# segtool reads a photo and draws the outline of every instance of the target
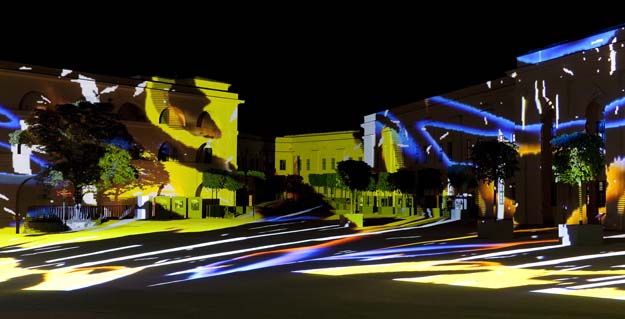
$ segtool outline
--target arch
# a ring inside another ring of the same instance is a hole
[[[211,163],[212,161],[212,148],[208,147],[206,147],[208,143],[203,143],[198,149],[196,155],[196,163]]]
[[[160,161],[178,160],[178,153],[176,149],[173,145],[168,142],[163,142],[160,146],[157,155],[157,159]]]
[[[37,108],[46,108],[48,104],[53,102],[49,99],[42,93],[38,91],[28,91],[21,99],[19,105],[19,110],[24,111],[31,111]]]
[[[127,102],[122,105],[119,109],[117,113],[119,121],[126,121],[147,122],[147,119],[144,113],[140,108],[140,107],[133,103]]]
[[[219,128],[208,112],[202,111],[198,117],[196,125],[200,130],[202,136],[210,138],[221,138],[221,132]]]
[[[162,111],[159,117],[159,124],[167,124],[170,126],[175,126],[182,127],[186,126],[186,120],[184,114],[181,109],[174,106],[169,106]]]

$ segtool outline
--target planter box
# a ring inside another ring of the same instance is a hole
[[[484,219],[482,220],[478,220],[478,238],[498,240],[509,240],[513,239],[513,224],[512,220],[508,219],[499,220],[491,219]]]
[[[562,244],[569,244],[574,246],[593,245],[599,245],[603,244],[603,225],[599,224],[569,224],[565,225],[561,224],[559,226],[559,235],[562,239]]]

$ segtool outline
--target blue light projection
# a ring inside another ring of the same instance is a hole
[[[619,28],[595,35],[579,40],[566,43],[517,57],[517,61],[529,64],[535,64],[554,59],[573,53],[596,48],[608,44],[616,35]]]
[[[16,129],[20,129],[20,127],[19,118],[12,113],[7,109],[4,107],[0,105],[0,120],[2,116],[6,117],[9,121],[0,122],[0,128]]]
[[[452,108],[466,114],[472,115],[484,119],[487,128],[478,128],[474,126],[470,126],[431,120],[425,120],[417,121],[414,125],[418,133],[439,157],[440,161],[447,167],[455,164],[466,165],[472,165],[471,163],[465,162],[456,162],[450,159],[434,137],[428,132],[428,128],[436,128],[450,131],[454,131],[472,135],[492,138],[497,137],[502,134],[510,140],[514,134],[519,133],[534,135],[537,140],[539,139],[542,123],[534,123],[523,126],[515,123],[510,120],[479,109],[470,105],[439,96],[436,96],[429,99],[439,105]],[[583,129],[586,123],[586,119],[582,118],[560,123],[554,131],[558,131],[570,129]],[[625,105],[625,97],[620,97],[606,104],[604,111],[606,117],[616,110],[616,108]],[[611,129],[625,126],[625,118],[607,119],[605,125],[606,129]],[[419,150],[421,149],[413,137],[408,135],[404,138],[410,143],[410,149]],[[399,122],[390,111],[376,113],[396,123]],[[415,159],[422,161],[424,160],[424,154],[420,152],[411,153],[405,153]],[[385,124],[376,119],[376,127],[380,126],[384,127]]]
[[[498,247],[498,244],[457,244],[453,245],[447,244],[438,244],[436,245],[428,245],[415,247],[395,248],[391,248],[374,250],[338,255],[315,259],[316,260],[349,260],[370,261],[384,259],[406,258],[427,256],[440,255],[473,251],[476,249],[488,249]]]
[[[408,146],[404,148],[403,147],[404,153],[414,158],[423,158],[422,152],[418,146],[414,139],[408,132],[401,121],[396,118],[389,110],[381,112],[377,112],[376,114],[388,119],[395,125],[398,127],[397,133],[400,139],[401,144]],[[381,131],[386,125],[378,120],[376,120],[376,135],[380,133]]]
[[[42,159],[35,155],[30,154],[30,160],[34,162],[41,167],[46,167],[48,166],[48,162]],[[7,143],[3,142],[0,142],[0,147],[7,148],[5,149],[11,150],[11,145]]]

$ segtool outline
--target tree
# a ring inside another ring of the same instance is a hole
[[[517,146],[508,142],[502,142],[494,140],[485,140],[477,141],[472,147],[470,160],[475,164],[476,174],[476,178],[487,184],[494,183],[493,190],[493,203],[495,205],[495,200],[498,189],[498,181],[512,178],[518,169],[518,155]],[[493,217],[496,213],[493,205]]]
[[[447,171],[447,176],[451,185],[454,189],[455,194],[462,193],[466,193],[469,188],[475,183],[473,175],[471,171],[471,167],[466,165],[456,164],[449,167]]]
[[[436,198],[442,191],[444,187],[443,179],[443,175],[439,169],[433,168],[422,168],[417,171],[417,181],[416,190],[417,196],[420,200],[423,207],[432,207],[439,205],[432,203]]]
[[[363,161],[347,160],[338,163],[337,168],[337,173],[342,184],[351,190],[352,194],[352,204],[354,204],[356,199],[356,191],[359,190],[361,191],[366,190],[369,184],[371,175],[371,167]],[[356,211],[355,210],[352,205],[352,211]]]
[[[107,145],[105,149],[105,154],[100,159],[98,163],[101,172],[100,175],[100,184],[103,190],[114,189],[114,201],[117,202],[120,194],[125,187],[130,188],[134,187],[133,181],[137,181],[137,170],[131,163],[132,158],[129,152],[114,145]]]
[[[213,194],[213,198],[217,198],[217,192],[224,187],[227,172],[223,170],[214,169],[204,172],[203,173],[203,181],[202,185],[206,188],[212,190]]]
[[[82,203],[83,187],[96,184],[101,175],[101,169],[98,164],[100,160],[106,152],[106,146],[112,144],[130,148],[132,138],[123,124],[115,119],[115,115],[111,112],[112,105],[105,103],[95,103],[81,102],[76,104],[65,104],[43,109],[36,109],[26,121],[29,125],[27,129],[19,133],[19,142],[30,146],[37,145],[45,152],[51,164],[41,173],[43,177],[54,171],[60,172],[65,180],[70,181],[74,189],[73,196],[76,204]]]
[[[605,169],[605,156],[603,152],[604,143],[602,138],[595,135],[579,132],[562,135],[551,140],[551,144],[553,147],[553,168],[556,182],[562,182],[571,185],[577,185],[578,189],[580,224],[582,223],[583,215],[582,209],[583,205],[582,200],[582,183],[591,181],[601,174],[601,171]],[[591,221],[593,216],[588,216]]]
[[[413,171],[405,168],[401,168],[396,172],[391,174],[391,181],[393,184],[395,189],[398,189],[402,194],[402,201],[406,206],[406,195],[413,195],[416,190],[416,173]]]

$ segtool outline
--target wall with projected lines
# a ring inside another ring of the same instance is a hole
[[[577,188],[550,182],[549,159],[542,154],[550,138],[546,131],[555,136],[580,131],[598,135],[604,138],[606,161],[605,174],[597,178],[598,182],[590,182],[583,191],[584,197],[605,196],[606,203],[597,202],[599,209],[596,218],[609,227],[623,228],[622,216],[625,212],[625,121],[625,85],[623,28],[615,28],[579,40],[546,48],[517,57],[517,68],[508,72],[505,77],[442,95],[365,116],[363,126],[365,130],[364,143],[366,161],[372,166],[390,171],[422,165],[435,166],[444,169],[455,164],[471,164],[468,160],[472,144],[479,139],[497,138],[516,143],[521,157],[520,170],[514,180],[506,185],[505,213],[520,223],[536,224],[551,220],[557,223],[579,223]],[[477,198],[483,209],[492,203],[492,186],[480,185]]]

